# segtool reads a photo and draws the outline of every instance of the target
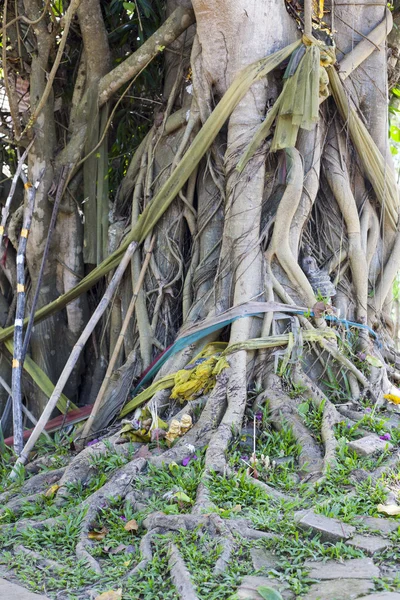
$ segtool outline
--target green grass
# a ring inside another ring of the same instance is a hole
[[[145,493],[147,503],[139,508],[118,497],[111,500],[99,512],[95,525],[108,529],[105,538],[93,542],[90,552],[99,562],[103,572],[100,577],[76,559],[75,549],[84,512],[80,504],[108,480],[114,472],[132,458],[135,448],[129,445],[126,455],[122,456],[109,447],[107,452],[92,457],[94,475],[85,485],[78,483],[70,486],[68,503],[58,508],[54,499],[41,496],[33,503],[25,502],[18,511],[7,510],[0,513],[0,525],[10,524],[7,534],[0,536],[0,563],[12,568],[21,582],[34,591],[43,592],[54,598],[62,590],[69,600],[76,600],[85,588],[91,588],[98,593],[122,587],[124,600],[178,599],[168,569],[168,545],[172,540],[179,549],[188,569],[200,600],[227,600],[232,599],[244,575],[264,574],[286,583],[296,595],[307,594],[311,581],[304,563],[308,560],[348,559],[364,556],[362,552],[342,543],[326,543],[296,528],[295,512],[301,509],[313,507],[317,512],[357,526],[359,531],[364,530],[356,518],[359,514],[377,516],[377,505],[385,500],[384,482],[372,483],[369,479],[355,485],[350,475],[358,468],[368,472],[383,464],[389,453],[385,452],[379,458],[361,458],[349,449],[348,442],[361,436],[360,427],[381,434],[387,432],[386,421],[371,410],[359,426],[348,426],[345,420],[334,428],[338,440],[337,463],[328,472],[325,481],[314,487],[299,483],[297,462],[300,449],[290,429],[285,426],[279,433],[269,426],[267,408],[262,414],[248,412],[249,425],[240,436],[236,437],[229,450],[228,463],[233,476],[225,477],[210,473],[206,481],[215,510],[224,519],[246,518],[254,528],[274,534],[275,538],[253,541],[237,538],[233,560],[223,574],[216,576],[212,572],[222,549],[220,540],[201,528],[194,531],[173,532],[156,537],[153,545],[154,557],[145,570],[132,576],[126,577],[140,559],[139,541],[145,532],[143,522],[151,512],[160,511],[169,514],[181,514],[190,512],[195,501],[198,486],[203,476],[205,451],[196,451],[197,457],[185,466],[174,463],[162,468],[151,467],[135,481],[135,488]],[[254,446],[253,425],[254,416],[256,421],[257,478],[285,492],[290,496],[286,501],[273,499],[250,481],[246,474]],[[315,409],[309,400],[303,397],[299,409],[300,415],[319,443],[323,407]],[[252,565],[250,551],[253,546],[263,547],[275,555],[277,568],[256,572]],[[374,558],[375,562],[395,567],[400,561],[400,530],[390,536],[392,545]],[[19,544],[61,564],[61,569],[39,568],[35,559],[20,553],[11,554],[11,549]],[[54,443],[41,442],[39,453],[53,452],[53,469],[66,460],[64,440],[56,439]],[[19,533],[11,527],[20,519],[42,520],[51,517],[59,517],[57,524],[38,529],[31,528]],[[400,577],[382,578],[376,580],[376,590],[400,591]],[[7,489],[10,452],[0,459],[0,491]],[[125,523],[132,519],[138,522],[138,531],[134,533],[124,530]],[[391,429],[391,442],[396,446],[400,445],[400,431]],[[18,490],[23,480],[22,472],[19,480],[13,483],[11,489]],[[398,475],[394,474],[390,480],[398,485]],[[297,389],[296,394],[301,396],[302,390]]]

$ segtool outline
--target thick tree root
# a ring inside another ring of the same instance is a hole
[[[84,484],[89,481],[96,471],[92,458],[97,457],[108,453],[111,445],[114,452],[122,455],[126,455],[127,449],[125,445],[116,443],[120,435],[114,435],[110,437],[84,449],[80,453],[75,456],[67,467],[59,482],[60,489],[56,499],[56,504],[60,506],[67,501],[70,493],[69,490],[70,486],[78,482]]]
[[[41,494],[48,487],[58,482],[63,475],[65,470],[63,467],[52,471],[46,471],[35,475],[25,482],[23,486],[17,490],[9,491],[0,494],[0,506],[3,508],[7,508],[7,502],[11,502],[15,497],[17,502],[22,501],[29,500],[29,498],[36,494]]]
[[[111,498],[118,497],[125,498],[133,481],[144,468],[146,464],[146,460],[142,458],[133,460],[123,467],[101,488],[84,501],[82,506],[87,509],[86,513],[81,524],[81,530],[78,543],[76,547],[76,552],[77,558],[86,560],[92,569],[97,573],[102,573],[101,568],[97,560],[92,557],[88,550],[92,544],[88,538],[91,523],[95,520],[100,509],[105,507]]]
[[[289,426],[290,426],[295,437],[301,446],[299,458],[299,465],[304,477],[308,479],[314,479],[319,477],[323,470],[323,461],[320,448],[311,435],[308,429],[301,421],[296,407],[296,402],[283,392],[281,385],[281,380],[275,375],[269,375],[267,382],[267,390],[260,395],[257,399],[257,404],[262,405],[268,399],[271,420],[275,427],[279,430],[285,422]]]
[[[307,390],[307,397],[311,398],[317,409],[323,404],[323,410],[321,430],[321,436],[324,444],[325,450],[323,470],[323,474],[325,474],[329,466],[335,465],[336,457],[337,441],[334,432],[334,426],[339,423],[342,419],[337,409],[328,399],[311,379],[299,368],[293,369],[293,379],[296,384],[304,386]]]
[[[61,572],[65,570],[65,566],[53,560],[44,558],[40,553],[36,552],[24,547],[23,545],[19,545],[14,548],[14,553],[20,553],[29,558],[35,559],[35,564],[37,568],[42,569],[49,569]]]
[[[187,569],[178,549],[175,544],[171,543],[169,545],[169,567],[171,574],[172,581],[181,600],[198,600],[198,597],[195,592],[188,569]]]

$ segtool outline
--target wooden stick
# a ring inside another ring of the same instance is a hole
[[[12,365],[12,387],[14,450],[17,455],[21,453],[23,446],[22,396],[22,357],[23,335],[23,321],[24,317],[26,300],[25,285],[25,256],[29,231],[31,226],[34,206],[35,202],[36,192],[43,174],[43,171],[34,185],[25,180],[24,186],[27,193],[27,202],[24,214],[23,226],[21,231],[16,260],[17,264],[17,298],[15,322],[14,335],[14,349]]]
[[[14,479],[18,473],[19,467],[27,462],[30,452],[41,434],[51,415],[77,361],[86,343],[111,300],[128,265],[138,245],[138,242],[131,242],[128,247],[118,267],[115,272],[105,293],[74,347],[63,370],[51,396],[38,422],[15,464],[13,469],[10,474],[10,479]]]
[[[153,236],[143,264],[135,288],[134,293],[131,300],[119,335],[112,355],[103,381],[97,397],[93,406],[92,411],[86,423],[80,438],[83,440],[90,437],[93,427],[94,420],[102,406],[105,393],[108,387],[110,379],[113,373],[114,367],[117,360],[135,307],[136,301],[142,285],[144,278],[151,256],[155,240],[155,236]]]
[[[34,141],[33,139],[26,149],[21,157],[18,162],[17,168],[13,178],[8,197],[7,197],[5,205],[2,210],[2,216],[0,228],[0,248],[2,244],[5,228],[11,204],[12,199],[14,195],[18,179],[20,176],[25,160],[32,145]]]

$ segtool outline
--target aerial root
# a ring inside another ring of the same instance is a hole
[[[125,446],[115,442],[119,439],[119,435],[114,435],[104,440],[103,440],[84,449],[75,456],[66,468],[64,473],[59,482],[60,490],[57,495],[56,501],[56,505],[60,506],[66,502],[70,494],[70,486],[78,482],[84,484],[92,477],[96,470],[92,459],[108,453],[110,444],[112,445],[115,452],[121,454],[126,454],[127,450]],[[108,441],[108,445],[104,442]]]

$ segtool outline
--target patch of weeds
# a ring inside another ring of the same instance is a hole
[[[108,439],[103,442],[107,449],[106,453],[93,453],[89,458],[91,466],[99,472],[106,473],[110,473],[125,465],[132,459],[136,449],[131,442],[126,445],[126,453],[122,454],[117,452]]]
[[[325,401],[321,402],[320,407],[315,407],[311,400],[308,400],[303,402],[298,406],[298,410],[306,426],[310,429],[318,443],[322,443],[321,431],[322,421],[324,409]]]
[[[390,547],[383,551],[379,556],[379,561],[385,564],[385,566],[390,565],[394,565],[398,569],[400,561],[400,520],[398,520],[399,527],[397,531],[391,534],[389,537],[392,543]],[[399,591],[400,591],[400,573],[398,573],[396,578]]]
[[[253,570],[249,552],[249,543],[245,541],[236,539],[236,544],[234,556],[224,572],[216,576],[213,572],[215,565],[222,550],[220,540],[200,531],[182,532],[174,536],[174,540],[191,575],[199,600],[227,600],[239,585],[242,578]]]
[[[361,438],[363,434],[359,430],[359,425],[357,424],[352,425],[346,422],[347,421],[342,421],[334,426],[334,431],[336,439],[343,439],[347,441],[352,441]]]
[[[186,466],[176,464],[172,463],[160,469],[149,464],[148,476],[144,479],[138,481],[137,485],[138,489],[146,489],[154,492],[159,500],[161,496],[164,500],[162,510],[168,514],[187,512],[189,511],[196,498],[197,489],[200,482],[204,467],[204,451],[201,452],[197,451],[197,458],[189,461]]]
[[[364,556],[361,551],[352,548],[341,542],[335,544],[323,543],[316,537],[310,537],[305,533],[298,531],[295,523],[294,512],[300,508],[299,503],[283,501],[270,501],[267,507],[255,506],[248,512],[253,524],[258,529],[276,533],[276,538],[269,540],[262,540],[260,543],[279,557],[277,575],[281,581],[287,582],[296,595],[305,593],[312,581],[308,577],[308,572],[303,563],[308,560],[315,561],[329,559],[359,558]]]
[[[272,486],[280,488],[287,491],[292,489],[297,484],[296,463],[300,448],[290,428],[284,426],[279,432],[266,425],[264,430],[256,429],[256,454],[257,462],[256,466],[258,478]],[[254,437],[253,428],[249,427],[240,436],[231,447],[229,454],[229,466],[240,471],[244,470],[250,466],[254,445]]]
[[[316,506],[315,510],[319,513],[332,518],[338,518],[342,521],[356,525],[360,522],[355,518],[359,515],[378,516],[377,509],[377,505],[385,501],[387,493],[381,483],[374,483],[369,479],[356,485],[353,493],[344,494],[337,490],[337,495],[332,497],[329,501]]]
[[[314,494],[317,500],[320,496],[331,497],[335,497],[345,492],[345,486],[353,487],[355,482],[351,480],[352,472],[358,469],[364,469],[367,473],[373,471],[384,462],[390,451],[386,451],[376,458],[360,457],[348,447],[346,438],[339,438],[336,456],[337,460],[335,465],[328,467],[326,476],[322,483],[315,486]]]
[[[272,501],[263,490],[252,483],[246,476],[244,471],[229,479],[215,474],[210,475],[206,482],[206,484],[210,492],[210,497],[212,501],[218,508],[222,517],[229,517],[238,512],[238,507],[242,510],[254,507],[264,507],[266,511]]]
[[[398,573],[394,579],[388,578],[374,578],[375,587],[376,591],[400,592],[400,576]]]

